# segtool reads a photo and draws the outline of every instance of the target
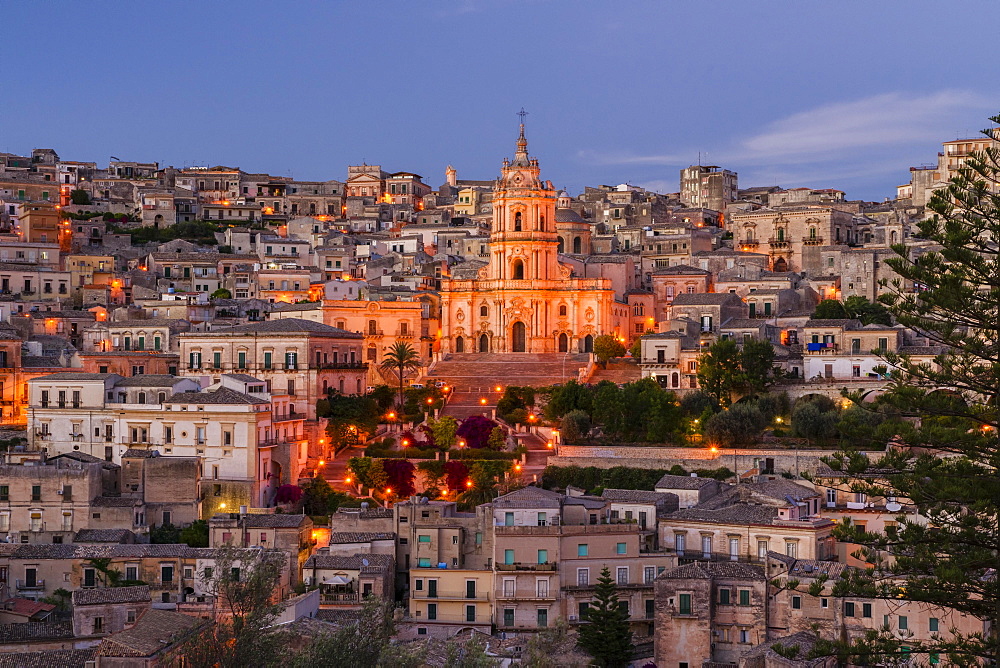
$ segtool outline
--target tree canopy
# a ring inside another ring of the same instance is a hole
[[[981,153],[971,155],[945,189],[937,191],[929,202],[930,217],[919,224],[916,236],[934,245],[923,253],[913,253],[910,243],[892,246],[895,256],[885,261],[899,277],[883,283],[879,300],[901,324],[922,333],[940,352],[933,362],[920,361],[901,353],[884,352],[885,362],[892,370],[889,388],[867,405],[860,394],[850,395],[859,406],[908,418],[913,428],[896,435],[896,445],[874,462],[851,446],[829,461],[832,467],[843,472],[854,490],[875,497],[894,497],[913,506],[913,514],[900,515],[883,533],[848,524],[835,529],[838,539],[861,545],[861,556],[872,568],[855,572],[841,587],[842,594],[907,600],[948,607],[982,620],[986,629],[996,629],[1000,623],[1000,590],[996,585],[997,555],[1000,551],[1000,443],[997,436],[1000,383],[1000,199],[1000,149],[994,144]],[[959,665],[1000,664],[1000,637],[996,633],[947,634],[920,641],[908,638],[909,656],[938,654],[942,662]],[[898,658],[902,650],[898,638],[877,634],[856,644],[839,643],[828,650],[871,666]],[[883,424],[869,430],[869,444],[884,444]],[[862,440],[854,433],[854,448]]]

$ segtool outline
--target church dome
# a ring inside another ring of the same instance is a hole
[[[583,223],[587,222],[573,209],[569,208],[557,208],[555,214],[556,223],[562,222],[569,223]]]

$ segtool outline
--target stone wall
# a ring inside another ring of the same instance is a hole
[[[745,449],[737,449],[734,455],[733,449],[721,449],[713,453],[707,448],[620,446],[577,446],[561,445],[556,454],[548,457],[547,465],[608,468],[619,466],[648,469],[668,469],[675,465],[679,465],[688,470],[726,467],[732,470],[735,464],[740,473],[765,464],[767,459],[773,459],[773,472],[778,473],[786,471],[794,473],[815,472],[822,458],[836,454],[836,450]]]

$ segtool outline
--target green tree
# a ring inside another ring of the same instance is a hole
[[[752,339],[743,343],[740,353],[740,365],[742,372],[742,377],[746,391],[752,394],[764,393],[781,374],[781,370],[774,366],[774,348],[770,341],[764,340]]]
[[[562,437],[564,441],[570,443],[577,442],[587,436],[591,428],[590,417],[585,411],[576,410],[570,412],[563,416],[560,426]]]
[[[211,293],[211,299],[231,299],[232,295],[231,291],[225,288],[220,288]]]
[[[642,337],[637,337],[630,348],[629,347],[629,352],[633,358],[637,359],[641,359]],[[651,329],[647,329],[642,336],[646,336],[651,334],[655,334],[655,331]]]
[[[168,523],[158,526],[153,526],[150,530],[150,543],[159,544],[176,544],[180,542],[180,528]]]
[[[600,364],[606,364],[610,359],[624,356],[626,350],[622,342],[617,337],[607,334],[596,336],[593,343],[593,349],[595,357]]]
[[[840,419],[840,415],[836,408],[832,408],[825,410],[817,402],[801,402],[794,410],[792,414],[792,431],[794,435],[811,441],[834,438],[837,434],[836,429],[837,424]]]
[[[473,633],[471,637],[463,642],[452,641],[448,644],[442,668],[494,668],[500,665],[499,659],[491,657],[486,653],[486,643],[478,634]]]
[[[732,400],[732,394],[744,384],[741,353],[735,342],[729,339],[716,341],[704,354],[699,357],[697,375],[699,384],[703,390],[713,396],[722,406],[728,406]]]
[[[767,425],[767,421],[760,409],[753,403],[737,403],[727,410],[713,415],[704,426],[705,437],[714,443],[725,446],[734,447],[754,443]]]
[[[874,324],[880,324],[888,326],[892,324],[892,318],[887,308],[883,305],[877,302],[870,302],[867,298],[860,296],[851,296],[846,299],[844,303],[844,307],[847,312],[849,317],[859,319],[863,325]]]
[[[629,664],[633,652],[632,633],[629,627],[628,613],[622,605],[617,594],[617,588],[612,578],[609,568],[605,565],[595,587],[594,598],[587,610],[586,621],[579,627],[578,640],[581,647],[594,657],[596,664],[605,668],[623,668]]]
[[[818,303],[812,317],[814,319],[845,319],[849,317],[847,310],[841,302],[835,299],[824,299]]]
[[[303,512],[308,515],[323,515],[329,512],[330,499],[334,492],[328,481],[321,476],[316,476],[308,480],[302,484],[303,495],[302,499],[303,507]]]
[[[179,534],[179,542],[184,543],[191,547],[209,547],[209,528],[207,522],[199,519],[194,521],[188,526],[182,529]]]
[[[385,354],[379,367],[382,372],[396,374],[398,378],[398,405],[401,412],[404,406],[403,387],[405,372],[420,368],[421,364],[419,356],[411,345],[402,341],[396,341]]]
[[[348,469],[352,474],[358,485],[372,489],[382,489],[386,484],[388,479],[382,465],[381,460],[367,457],[353,457],[348,460]]]
[[[275,550],[253,550],[225,547],[216,550],[214,564],[199,572],[205,592],[215,599],[219,613],[214,622],[206,624],[183,643],[180,650],[186,665],[195,668],[238,668],[274,665],[279,662],[285,646],[285,640],[280,632],[273,630],[273,624],[284,605],[274,600],[274,592],[279,583],[282,565],[288,561],[285,553]]]
[[[434,440],[435,446],[443,450],[448,450],[455,446],[457,439],[458,422],[454,417],[448,416],[444,416],[432,421],[430,425],[431,433]]]
[[[854,403],[877,410],[888,409],[914,423],[909,433],[900,434],[899,444],[873,462],[855,450],[845,450],[827,463],[847,476],[854,490],[874,496],[904,498],[916,510],[882,532],[866,531],[854,524],[836,527],[837,539],[861,545],[861,556],[873,567],[852,572],[840,593],[942,605],[981,620],[988,633],[947,634],[920,641],[907,639],[911,654],[938,654],[943,665],[1000,665],[1000,590],[997,586],[997,556],[1000,551],[1000,441],[997,436],[1000,389],[1000,229],[1000,149],[995,145],[969,157],[947,187],[935,193],[928,206],[932,215],[919,224],[916,236],[934,244],[926,253],[912,253],[912,240],[892,246],[896,256],[885,261],[900,278],[883,283],[881,301],[901,325],[920,331],[941,352],[932,365],[897,352],[883,355],[892,377],[886,391],[866,406],[855,393]],[[852,645],[831,648],[854,658],[851,663],[877,664],[900,657],[900,645],[881,634]],[[881,446],[876,432],[872,437],[873,449]],[[994,128],[984,132],[996,138]]]
[[[506,445],[506,432],[503,427],[497,425],[491,432],[488,439],[487,444],[488,449],[499,452],[505,449]]]
[[[90,205],[92,202],[89,194],[86,190],[80,189],[75,189],[70,192],[71,203],[75,205]]]

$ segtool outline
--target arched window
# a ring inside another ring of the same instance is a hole
[[[896,244],[897,242],[897,234],[896,230],[891,232],[891,236],[890,243],[892,244]]]
[[[564,251],[564,239],[561,237],[558,238],[557,252],[559,253],[563,253]]]
[[[573,239],[573,252],[576,254],[580,254],[582,251],[582,242],[581,237],[578,236]]]
[[[512,268],[512,278],[516,280],[524,279],[524,263],[520,259],[516,259],[513,263]]]
[[[514,231],[522,231],[522,212],[516,212],[514,218]]]
[[[559,316],[566,316],[567,314],[567,307],[564,303],[559,306]]]
[[[480,313],[481,317],[488,317],[488,306],[484,304],[480,308]]]

